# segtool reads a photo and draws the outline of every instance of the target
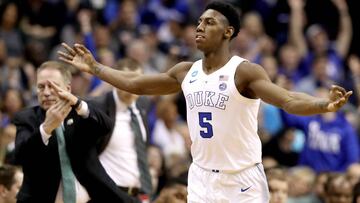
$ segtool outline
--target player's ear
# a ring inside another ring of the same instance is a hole
[[[231,26],[227,26],[227,28],[225,30],[224,35],[224,39],[230,39],[232,36],[234,32],[234,28]]]

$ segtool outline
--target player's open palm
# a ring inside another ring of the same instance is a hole
[[[348,100],[348,99],[352,93],[352,91],[348,91],[348,92],[343,88],[339,86],[333,85],[330,90],[329,99],[330,100],[328,105],[327,107],[329,112],[334,112],[341,108]]]
[[[93,73],[93,68],[95,67],[96,61],[90,51],[84,46],[79,44],[75,44],[74,47],[71,47],[65,43],[62,43],[62,46],[66,49],[67,53],[60,51],[57,53],[60,55],[59,59],[78,68],[79,70],[84,72]]]

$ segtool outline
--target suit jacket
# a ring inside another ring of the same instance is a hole
[[[14,119],[14,123],[17,127],[17,131],[15,143],[15,158],[17,163],[23,167],[24,177],[23,183],[17,197],[19,203],[54,203],[61,178],[61,172],[56,135],[50,137],[48,145],[45,145],[42,140],[39,127],[44,120],[46,112],[38,106],[26,109],[18,113]],[[118,189],[116,185],[107,174],[99,161],[96,146],[97,141],[111,130],[112,122],[103,112],[93,107],[88,103],[90,113],[88,118],[82,118],[73,110],[64,121],[66,148],[75,175],[77,179],[86,189],[91,199],[91,203],[108,203],[135,202],[136,200],[126,195]]]

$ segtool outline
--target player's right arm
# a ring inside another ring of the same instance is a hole
[[[186,62],[178,63],[167,72],[158,74],[148,75],[141,74],[134,72],[116,70],[99,63],[95,59],[88,49],[86,49],[83,45],[77,44],[72,48],[63,43],[62,44],[67,51],[67,53],[59,51],[60,59],[63,61],[74,66],[80,70],[94,75],[120,89],[139,95],[161,95],[174,93],[180,91],[182,81],[192,64],[191,62]]]

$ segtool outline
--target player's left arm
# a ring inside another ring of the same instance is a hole
[[[309,115],[322,113],[329,112],[335,112],[340,108],[347,102],[349,97],[352,93],[352,91],[347,91],[343,88],[335,85],[331,87],[328,98],[320,98],[309,95],[305,93],[289,91],[271,82],[264,69],[260,66],[256,64],[250,63],[243,64],[249,67],[238,68],[238,71],[236,75],[240,77],[247,82],[246,87],[257,97],[268,103],[276,106],[285,110],[286,112],[299,115]],[[241,76],[239,75],[244,74]]]

